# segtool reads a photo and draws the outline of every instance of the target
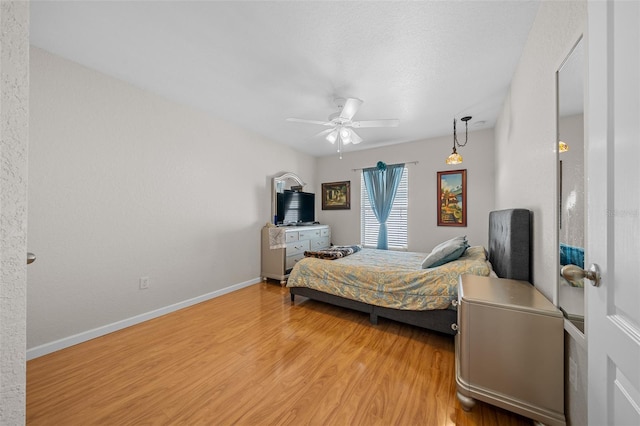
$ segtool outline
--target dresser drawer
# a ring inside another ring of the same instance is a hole
[[[287,273],[290,272],[297,262],[304,258],[304,252],[298,254],[286,257],[285,266]]]
[[[287,243],[286,252],[286,256],[288,257],[296,255],[301,254],[303,255],[304,251],[310,249],[310,243],[307,239],[306,241],[298,241],[290,243]]]
[[[324,237],[322,238],[318,238],[311,240],[311,245],[310,243],[311,250],[315,251],[316,250],[320,250],[328,248],[330,245],[330,241],[329,237]]]
[[[299,237],[298,232],[296,231],[287,231],[285,234],[285,242],[289,243],[290,242],[298,241]]]
[[[298,231],[298,239],[301,240],[310,240],[315,238],[319,238],[321,235],[320,229],[313,229],[309,230],[304,230]]]

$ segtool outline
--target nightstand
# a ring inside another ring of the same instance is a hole
[[[458,332],[456,336],[456,372],[457,394],[464,410],[470,410],[477,399],[517,413],[548,425],[565,425],[564,407],[563,340],[563,314],[531,284],[523,281],[468,275],[463,275],[459,278],[458,299]]]

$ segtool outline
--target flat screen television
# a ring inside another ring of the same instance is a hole
[[[315,221],[315,194],[311,193],[293,191],[289,190],[285,190],[277,195],[277,225],[310,224]]]

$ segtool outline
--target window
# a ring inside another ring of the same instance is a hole
[[[400,249],[404,250],[408,249],[407,232],[408,188],[408,170],[405,166],[401,181],[397,191],[392,210],[387,221],[388,241],[388,245],[389,249]],[[373,212],[365,185],[363,176],[361,173],[361,242],[364,247],[368,247],[375,248],[377,245],[379,224]]]

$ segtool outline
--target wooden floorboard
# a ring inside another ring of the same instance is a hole
[[[210,425],[474,425],[531,425],[528,419],[481,402],[470,412],[463,412],[455,394],[453,337],[380,318],[378,326],[369,324],[368,315],[300,298],[292,306],[287,290],[274,283],[261,283],[78,345],[27,362],[27,425],[161,425],[165,424]]]

